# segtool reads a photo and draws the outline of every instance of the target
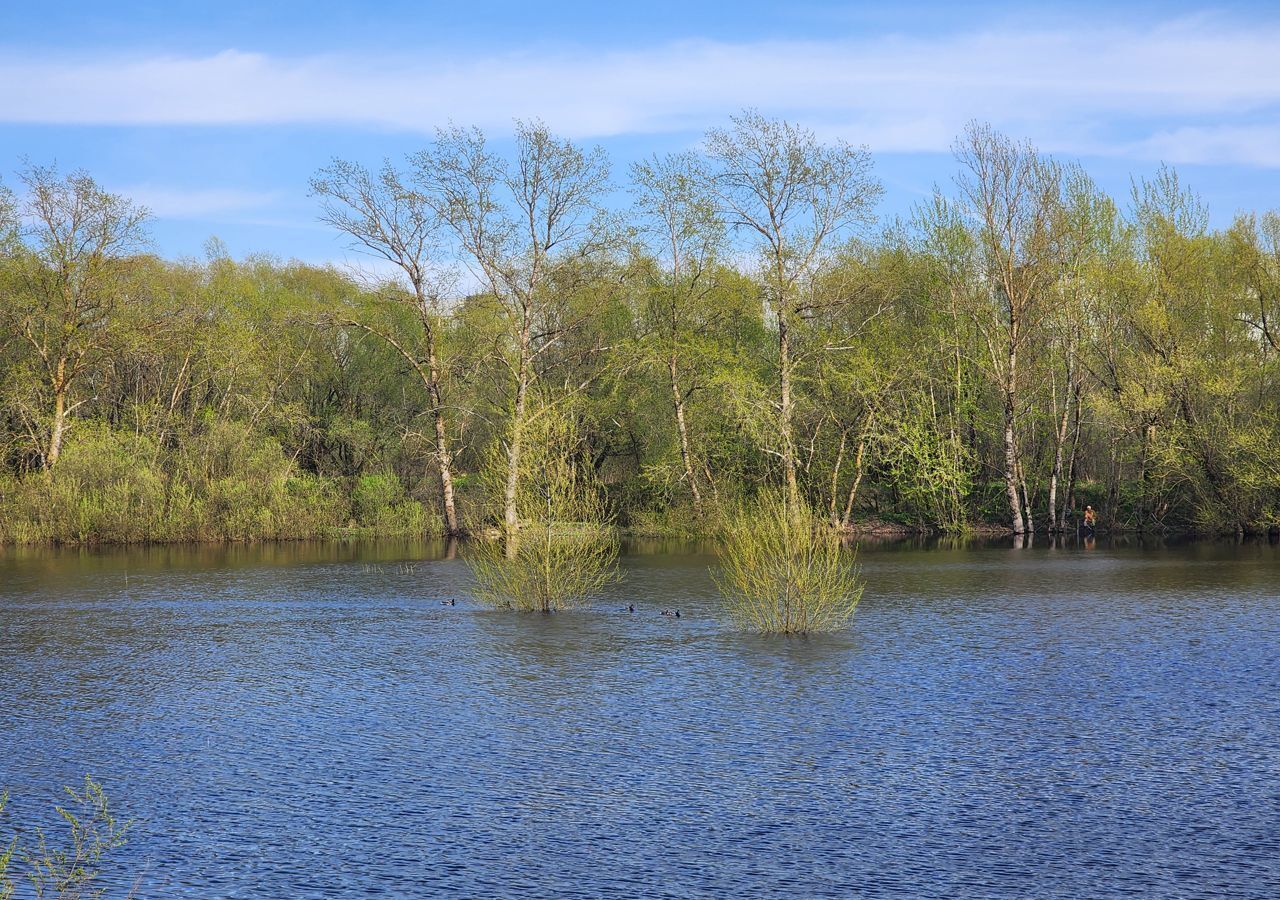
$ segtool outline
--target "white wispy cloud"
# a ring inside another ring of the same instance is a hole
[[[115,191],[146,207],[156,216],[166,218],[204,218],[215,219],[221,216],[269,209],[281,200],[281,191],[256,191],[231,188],[190,188],[149,184],[136,184],[123,186],[112,186]]]
[[[844,136],[883,152],[944,151],[966,119],[980,118],[1035,140],[1048,150],[1277,166],[1276,124],[1256,124],[1259,118],[1280,121],[1280,24],[1242,26],[1212,19],[1190,19],[1144,28],[1098,26],[1042,31],[1006,28],[961,34],[799,42],[687,42],[628,52],[588,51],[421,60],[327,56],[287,58],[231,50],[207,57],[103,58],[72,61],[13,55],[0,59],[0,83],[18,87],[0,92],[0,122],[194,125],[318,123],[424,131],[451,121],[505,129],[515,117],[540,116],[555,128],[578,138],[702,129],[745,105],[798,118],[826,134]]]
[[[1274,124],[1188,126],[1158,131],[1130,148],[1130,156],[1159,159],[1176,164],[1211,164],[1232,163],[1264,167],[1280,168],[1280,115]]]

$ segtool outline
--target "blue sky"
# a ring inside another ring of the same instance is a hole
[[[478,124],[500,139],[514,117],[541,117],[559,132],[610,150],[619,181],[634,158],[695,145],[704,129],[746,106],[801,122],[820,134],[868,144],[887,189],[881,215],[902,215],[936,183],[946,185],[954,171],[948,145],[967,119],[982,119],[1065,159],[1079,159],[1114,195],[1127,196],[1130,181],[1169,161],[1208,202],[1216,224],[1226,224],[1237,211],[1280,208],[1280,7],[1273,3],[1193,4],[860,3],[650,2],[644,4],[489,2],[194,2],[35,3],[0,0],[0,170],[9,184],[22,159],[86,169],[106,185],[152,207],[155,248],[166,256],[199,255],[206,237],[219,235],[237,256],[257,251],[315,262],[348,260],[342,241],[318,224],[306,180],[333,155],[374,163],[424,147],[439,124]]]

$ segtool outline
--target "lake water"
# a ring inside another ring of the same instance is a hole
[[[1280,895],[1280,547],[1266,543],[1107,547],[862,547],[867,592],[849,632],[802,640],[736,634],[721,621],[708,568],[715,558],[683,548],[633,547],[623,559],[626,580],[591,608],[549,616],[494,612],[471,604],[466,566],[435,546],[286,545],[89,552],[0,549],[0,785],[13,795],[9,824],[48,823],[58,788],[93,772],[134,829],[107,874],[113,895],[136,883],[139,897],[506,896],[1052,896],[1271,897]]]

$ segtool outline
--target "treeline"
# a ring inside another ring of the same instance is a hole
[[[582,149],[535,123],[518,124],[511,153],[496,153],[478,130],[443,130],[421,154],[376,168],[337,159],[311,181],[319,216],[377,264],[370,277],[262,257],[235,261],[213,240],[203,261],[165,261],[147,252],[146,211],[82,175],[29,166],[0,197],[0,539],[24,541],[251,539],[352,533],[415,534],[520,528],[520,493],[553,448],[604,490],[620,525],[645,533],[707,532],[762,489],[779,490],[845,528],[872,520],[958,531],[989,524],[1019,532],[1070,529],[1087,502],[1105,527],[1247,532],[1280,526],[1280,217],[1241,215],[1228,230],[1211,230],[1205,206],[1167,168],[1120,200],[1105,195],[1082,170],[976,124],[956,141],[956,178],[902,221],[875,221],[880,190],[867,149],[819,141],[807,130],[748,112],[706,135],[698,151],[648,160],[616,178],[603,151]]]

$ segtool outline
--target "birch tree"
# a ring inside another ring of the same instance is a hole
[[[661,267],[648,307],[652,336],[659,344],[657,350],[669,382],[673,413],[685,480],[697,515],[701,515],[703,500],[688,419],[688,404],[692,394],[702,386],[698,371],[689,361],[691,346],[711,325],[717,313],[705,303],[717,284],[717,268],[724,251],[725,227],[705,186],[698,158],[692,154],[684,153],[637,163],[631,169],[640,231]]]
[[[410,338],[366,321],[344,318],[341,324],[364,330],[385,342],[407,362],[423,384],[429,403],[441,493],[442,514],[448,535],[457,535],[461,530],[455,504],[452,442],[444,386],[440,343],[444,317],[442,287],[447,283],[439,255],[441,219],[421,195],[407,186],[401,174],[387,161],[376,175],[357,163],[336,160],[311,180],[312,193],[321,199],[323,221],[349,237],[357,248],[398,268],[410,291],[379,291],[383,300],[409,306],[421,328],[420,347]]]
[[[755,253],[757,273],[777,329],[777,427],[786,496],[793,505],[799,500],[795,430],[795,333],[807,314],[839,300],[821,293],[817,288],[837,246],[857,229],[870,223],[883,187],[873,176],[869,150],[840,141],[822,144],[812,132],[794,124],[768,118],[752,110],[732,118],[730,128],[709,130],[705,143],[709,187],[726,222],[746,237],[748,247]]]
[[[1034,531],[1031,504],[1023,474],[1019,432],[1020,419],[1024,411],[1024,375],[1019,356],[1028,350],[1046,311],[1045,292],[1055,275],[1056,244],[1053,224],[1059,201],[1060,172],[1028,143],[1018,143],[984,125],[972,122],[953,148],[962,169],[956,180],[962,202],[977,232],[986,291],[975,311],[975,321],[985,343],[987,369],[1001,395],[1003,470],[1012,532],[1018,535]]]
[[[75,391],[113,336],[111,325],[118,308],[127,301],[128,258],[143,248],[148,211],[121,196],[107,192],[83,171],[61,176],[54,167],[30,166],[19,175],[26,192],[19,206],[23,244],[18,257],[19,282],[13,299],[19,332],[34,354],[48,404],[43,423],[27,422],[38,445],[43,467],[50,471],[57,465],[72,415],[85,399],[76,399]]]
[[[1049,373],[1053,452],[1048,494],[1048,530],[1063,532],[1075,468],[1085,375],[1084,347],[1093,328],[1093,315],[1100,290],[1099,267],[1106,265],[1120,239],[1118,211],[1115,205],[1078,166],[1070,166],[1065,173],[1061,203],[1057,212],[1059,256],[1058,276],[1050,294],[1054,307],[1047,313],[1047,343],[1052,359]],[[1057,375],[1056,368],[1063,373],[1060,389]],[[1066,481],[1065,498],[1059,492]],[[1070,442],[1070,457],[1066,451]]]
[[[454,128],[439,132],[433,147],[414,156],[416,183],[425,198],[447,223],[475,278],[496,303],[505,328],[506,345],[501,358],[508,371],[511,394],[503,449],[506,469],[502,491],[503,531],[512,536],[519,528],[518,500],[531,390],[538,378],[540,361],[583,321],[583,316],[567,304],[576,279],[589,276],[593,267],[584,264],[602,252],[604,244],[597,229],[600,197],[608,186],[609,164],[601,148],[586,152],[569,141],[554,136],[542,122],[517,122],[514,158],[506,159],[491,151],[481,130]]]

